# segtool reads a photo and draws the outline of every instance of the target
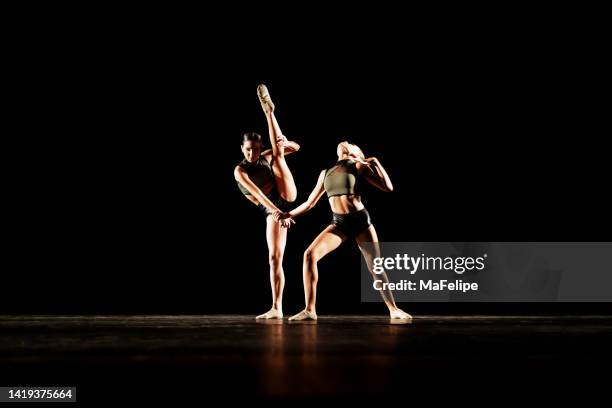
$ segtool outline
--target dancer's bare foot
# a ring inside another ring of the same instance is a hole
[[[413,317],[409,314],[398,308],[397,308],[393,310],[390,310],[390,318],[396,320],[406,320],[411,321]]]
[[[275,309],[270,309],[269,311],[256,317],[256,319],[282,319],[283,315],[282,311]]]
[[[290,321],[296,321],[313,320],[317,320],[317,316],[315,312],[311,312],[305,309],[299,313],[289,318]]]
[[[268,114],[275,111],[275,106],[271,99],[269,92],[265,84],[260,84],[257,88],[257,94],[259,98],[262,107],[265,113]]]

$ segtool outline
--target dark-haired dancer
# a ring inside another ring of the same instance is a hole
[[[262,143],[261,136],[255,133],[244,133],[241,148],[244,158],[234,171],[234,175],[240,189],[247,199],[259,207],[266,217],[266,236],[269,252],[270,276],[272,291],[272,307],[267,313],[257,316],[256,319],[282,319],[283,315],[282,306],[282,298],[285,280],[282,265],[284,251],[286,243],[287,229],[293,221],[288,219],[277,223],[271,215],[277,211],[285,210],[288,203],[295,201],[297,194],[295,182],[285,160],[285,155],[298,151],[300,146],[296,143],[287,140],[283,135],[274,114],[275,107],[265,85],[259,85],[257,91],[262,107],[267,119],[271,148],[262,152]]]
[[[383,191],[393,191],[393,186],[387,173],[378,159],[373,157],[366,159],[360,148],[345,141],[340,143],[337,148],[338,161],[334,166],[321,172],[315,188],[305,202],[288,213],[274,212],[274,218],[278,220],[288,220],[307,212],[317,203],[324,193],[327,193],[333,216],[331,224],[324,229],[305,251],[303,263],[303,278],[306,306],[304,310],[288,320],[316,320],[316,291],[318,279],[317,261],[336,249],[347,239],[354,239],[358,244],[369,270],[373,274],[373,259],[380,256],[377,233],[362,202],[359,187],[360,181],[364,180]],[[391,319],[411,320],[411,316],[396,306],[392,293],[388,290],[381,290],[381,294],[389,310]],[[378,277],[386,280],[386,275]]]

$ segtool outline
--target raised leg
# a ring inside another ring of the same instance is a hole
[[[275,107],[271,100],[270,95],[265,85],[258,85],[258,95],[267,120],[269,133],[270,142],[272,147],[272,167],[275,177],[278,190],[282,198],[289,202],[293,202],[297,197],[297,189],[291,172],[285,160],[284,147],[284,137],[274,113]]]

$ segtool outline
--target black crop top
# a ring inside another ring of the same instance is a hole
[[[245,170],[252,182],[263,191],[270,184],[275,185],[275,180],[273,171],[269,162],[261,155],[256,162],[252,163],[248,162],[245,158],[238,166]],[[245,195],[252,195],[240,182],[236,182],[241,192]]]

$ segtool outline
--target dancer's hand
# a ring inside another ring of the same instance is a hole
[[[288,213],[283,212],[279,210],[280,211],[276,211],[272,214],[275,221],[277,221],[277,222],[291,217],[292,216]]]
[[[354,160],[358,162],[367,166],[370,166],[375,165],[379,163],[377,158],[376,157],[372,157],[364,159],[363,159],[356,157]]]
[[[357,156],[351,155],[352,160],[361,164],[368,166],[372,165],[371,164],[370,162],[371,162],[373,158],[363,159]]]
[[[279,221],[279,222],[283,228],[290,228],[292,224],[295,224],[295,220],[292,218],[286,218],[288,219],[283,219]]]
[[[290,228],[292,224],[295,224],[295,220],[293,219],[289,213],[282,212],[279,210],[277,211],[276,211],[272,214],[275,221],[280,223],[282,228]]]
[[[278,148],[284,148],[288,140],[284,135],[281,135],[277,137],[276,142]]]

